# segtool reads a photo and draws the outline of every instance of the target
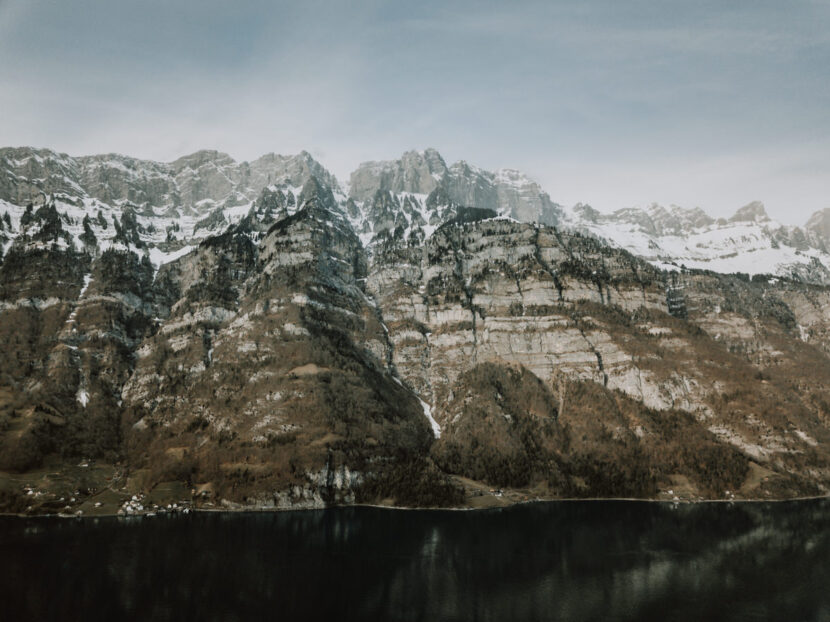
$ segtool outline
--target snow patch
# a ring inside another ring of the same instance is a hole
[[[157,247],[153,247],[148,250],[148,253],[150,260],[157,269],[163,265],[171,262],[193,251],[197,247],[193,246],[185,246],[177,250],[166,252]]]
[[[92,280],[92,275],[91,273],[84,276],[84,280],[82,288],[79,295],[79,299],[82,297],[88,288]]]
[[[421,404],[424,412],[424,414],[429,421],[431,425],[435,438],[439,438],[441,434],[441,430],[440,426],[437,422],[432,415],[432,407],[426,402],[419,397],[418,398]]]
[[[807,444],[811,446],[815,446],[818,444],[816,440],[800,430],[796,429],[794,433],[798,438]]]
[[[83,408],[87,408],[86,407],[89,401],[89,396],[87,391],[83,389],[79,389],[76,395],[76,398]]]

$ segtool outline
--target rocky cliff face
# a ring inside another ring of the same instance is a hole
[[[150,493],[183,481],[190,502],[267,507],[310,507],[358,501],[441,505],[473,502],[492,487],[509,487],[508,497],[633,496],[668,498],[784,497],[826,493],[830,484],[830,289],[802,278],[749,277],[673,267],[672,273],[590,233],[610,221],[586,206],[577,206],[581,227],[550,227],[544,214],[560,214],[544,193],[511,173],[488,174],[461,163],[448,168],[436,152],[410,153],[397,162],[366,165],[353,174],[349,198],[308,154],[238,164],[216,152],[200,152],[169,164],[144,163],[119,156],[74,159],[47,152],[4,150],[1,180],[4,248],[0,270],[0,499],[7,509],[62,509],[41,468],[77,483],[77,497]],[[733,222],[716,223],[698,210],[630,210],[614,216],[652,237],[681,236],[684,232],[769,223],[756,204],[740,211]],[[86,485],[80,466],[90,459],[117,466],[108,484]],[[9,481],[40,482],[25,499]],[[816,239],[823,234],[818,216],[808,230]]]
[[[503,169],[494,173],[477,168],[463,161],[458,162],[448,167],[438,152],[433,149],[428,149],[422,152],[407,152],[398,161],[368,162],[360,165],[351,175],[348,193],[353,200],[364,203],[373,201],[378,192],[396,195],[430,195],[430,204],[455,205],[488,209],[519,220],[553,225],[557,223],[562,211],[537,184],[518,171],[510,169]]]
[[[448,174],[448,168],[444,160],[436,150],[428,149],[422,152],[411,151],[404,153],[400,160],[392,161],[366,162],[351,174],[349,187],[351,197],[359,201],[372,200],[378,190],[394,193],[428,194],[437,188],[439,183]]]
[[[641,412],[624,420],[605,419],[581,439],[596,451],[604,435],[618,443],[658,444],[660,432],[647,424],[655,412],[686,413],[716,441],[735,447],[756,460],[779,453],[780,466],[822,444],[827,414],[822,404],[827,391],[825,347],[815,331],[826,293],[825,289],[697,273],[683,276],[688,320],[678,320],[667,314],[664,273],[622,251],[605,246],[591,238],[532,225],[488,219],[478,223],[444,226],[434,233],[423,249],[388,248],[376,255],[366,284],[380,301],[395,348],[393,359],[402,376],[432,403],[436,419],[441,426],[459,426],[457,404],[451,407],[465,373],[481,364],[497,363],[529,370],[561,394],[561,407],[573,428],[583,428],[597,404],[581,402],[570,411],[568,395],[574,380],[589,381],[634,400]],[[806,383],[798,370],[802,364],[821,368]],[[798,466],[790,476],[800,478]]]
[[[262,505],[305,505],[354,500],[354,488],[375,460],[424,451],[430,441],[429,425],[414,394],[401,385],[386,365],[387,343],[378,312],[358,285],[366,268],[359,241],[341,215],[334,213],[317,181],[311,180],[301,194],[301,209],[273,225],[257,246],[242,232],[232,230],[202,243],[197,251],[167,266],[159,278],[169,283],[174,303],[157,333],[140,347],[135,371],[123,390],[125,435],[135,457],[152,472],[170,456],[175,458],[171,473],[152,476],[173,477],[183,461],[202,478],[216,482],[220,494],[238,497],[242,491]],[[339,487],[321,489],[316,483],[323,473],[349,474]]]
[[[214,151],[200,151],[167,164],[111,154],[75,158],[44,149],[18,148],[0,148],[0,199],[16,204],[35,202],[47,195],[60,194],[81,198],[90,197],[109,204],[129,203],[157,208],[180,208],[184,210],[207,211],[204,202],[217,206],[253,200],[268,184],[284,184],[301,187],[312,175],[332,187],[337,187],[337,180],[305,151],[295,156],[266,155],[252,162],[236,163],[229,155]]]

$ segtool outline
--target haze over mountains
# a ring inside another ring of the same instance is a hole
[[[178,485],[192,502],[244,507],[309,507],[361,501],[432,505],[474,504],[494,486],[506,487],[510,499],[587,496],[784,498],[830,491],[830,291],[827,212],[816,213],[804,227],[776,224],[756,202],[727,219],[714,219],[700,210],[653,206],[601,214],[582,204],[566,209],[518,170],[488,172],[463,162],[448,165],[436,151],[408,152],[398,161],[364,163],[341,183],[306,152],[239,163],[219,152],[202,151],[166,164],[107,154],[75,158],[45,150],[0,149],[0,507],[32,512],[64,510],[66,486],[81,503],[91,503],[105,486],[121,501]],[[98,461],[101,480],[89,484],[88,459]]]

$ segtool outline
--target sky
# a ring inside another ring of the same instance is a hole
[[[604,211],[656,202],[704,209],[715,216],[727,216],[749,201],[762,200],[774,219],[801,225],[813,211],[830,207],[830,0],[705,0],[455,1],[305,0],[281,1],[151,0],[0,0],[0,145],[48,147],[74,155],[116,152],[165,162],[202,148],[219,149],[242,161],[270,152],[290,154],[305,149],[343,180],[361,161],[397,158],[406,150],[435,147],[449,163],[461,159],[486,169],[518,168],[537,180],[555,201],[568,206],[581,201]]]

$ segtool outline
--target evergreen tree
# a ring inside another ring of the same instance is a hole
[[[80,239],[83,244],[88,247],[92,247],[97,246],[97,239],[92,229],[90,219],[88,215],[85,215],[83,221],[83,232]]]
[[[126,207],[122,215],[120,228],[124,239],[137,248],[141,248],[145,246],[140,237],[140,233],[144,232],[144,228],[140,224],[137,219],[135,212],[131,207]]]
[[[115,230],[115,235],[114,240],[121,243],[128,244],[128,242],[124,236],[122,228],[120,225],[117,217],[113,218],[113,222]]]
[[[33,207],[33,203],[26,204],[27,205],[23,215],[22,215],[20,223],[21,224],[21,228],[25,228],[35,220],[34,216]]]

